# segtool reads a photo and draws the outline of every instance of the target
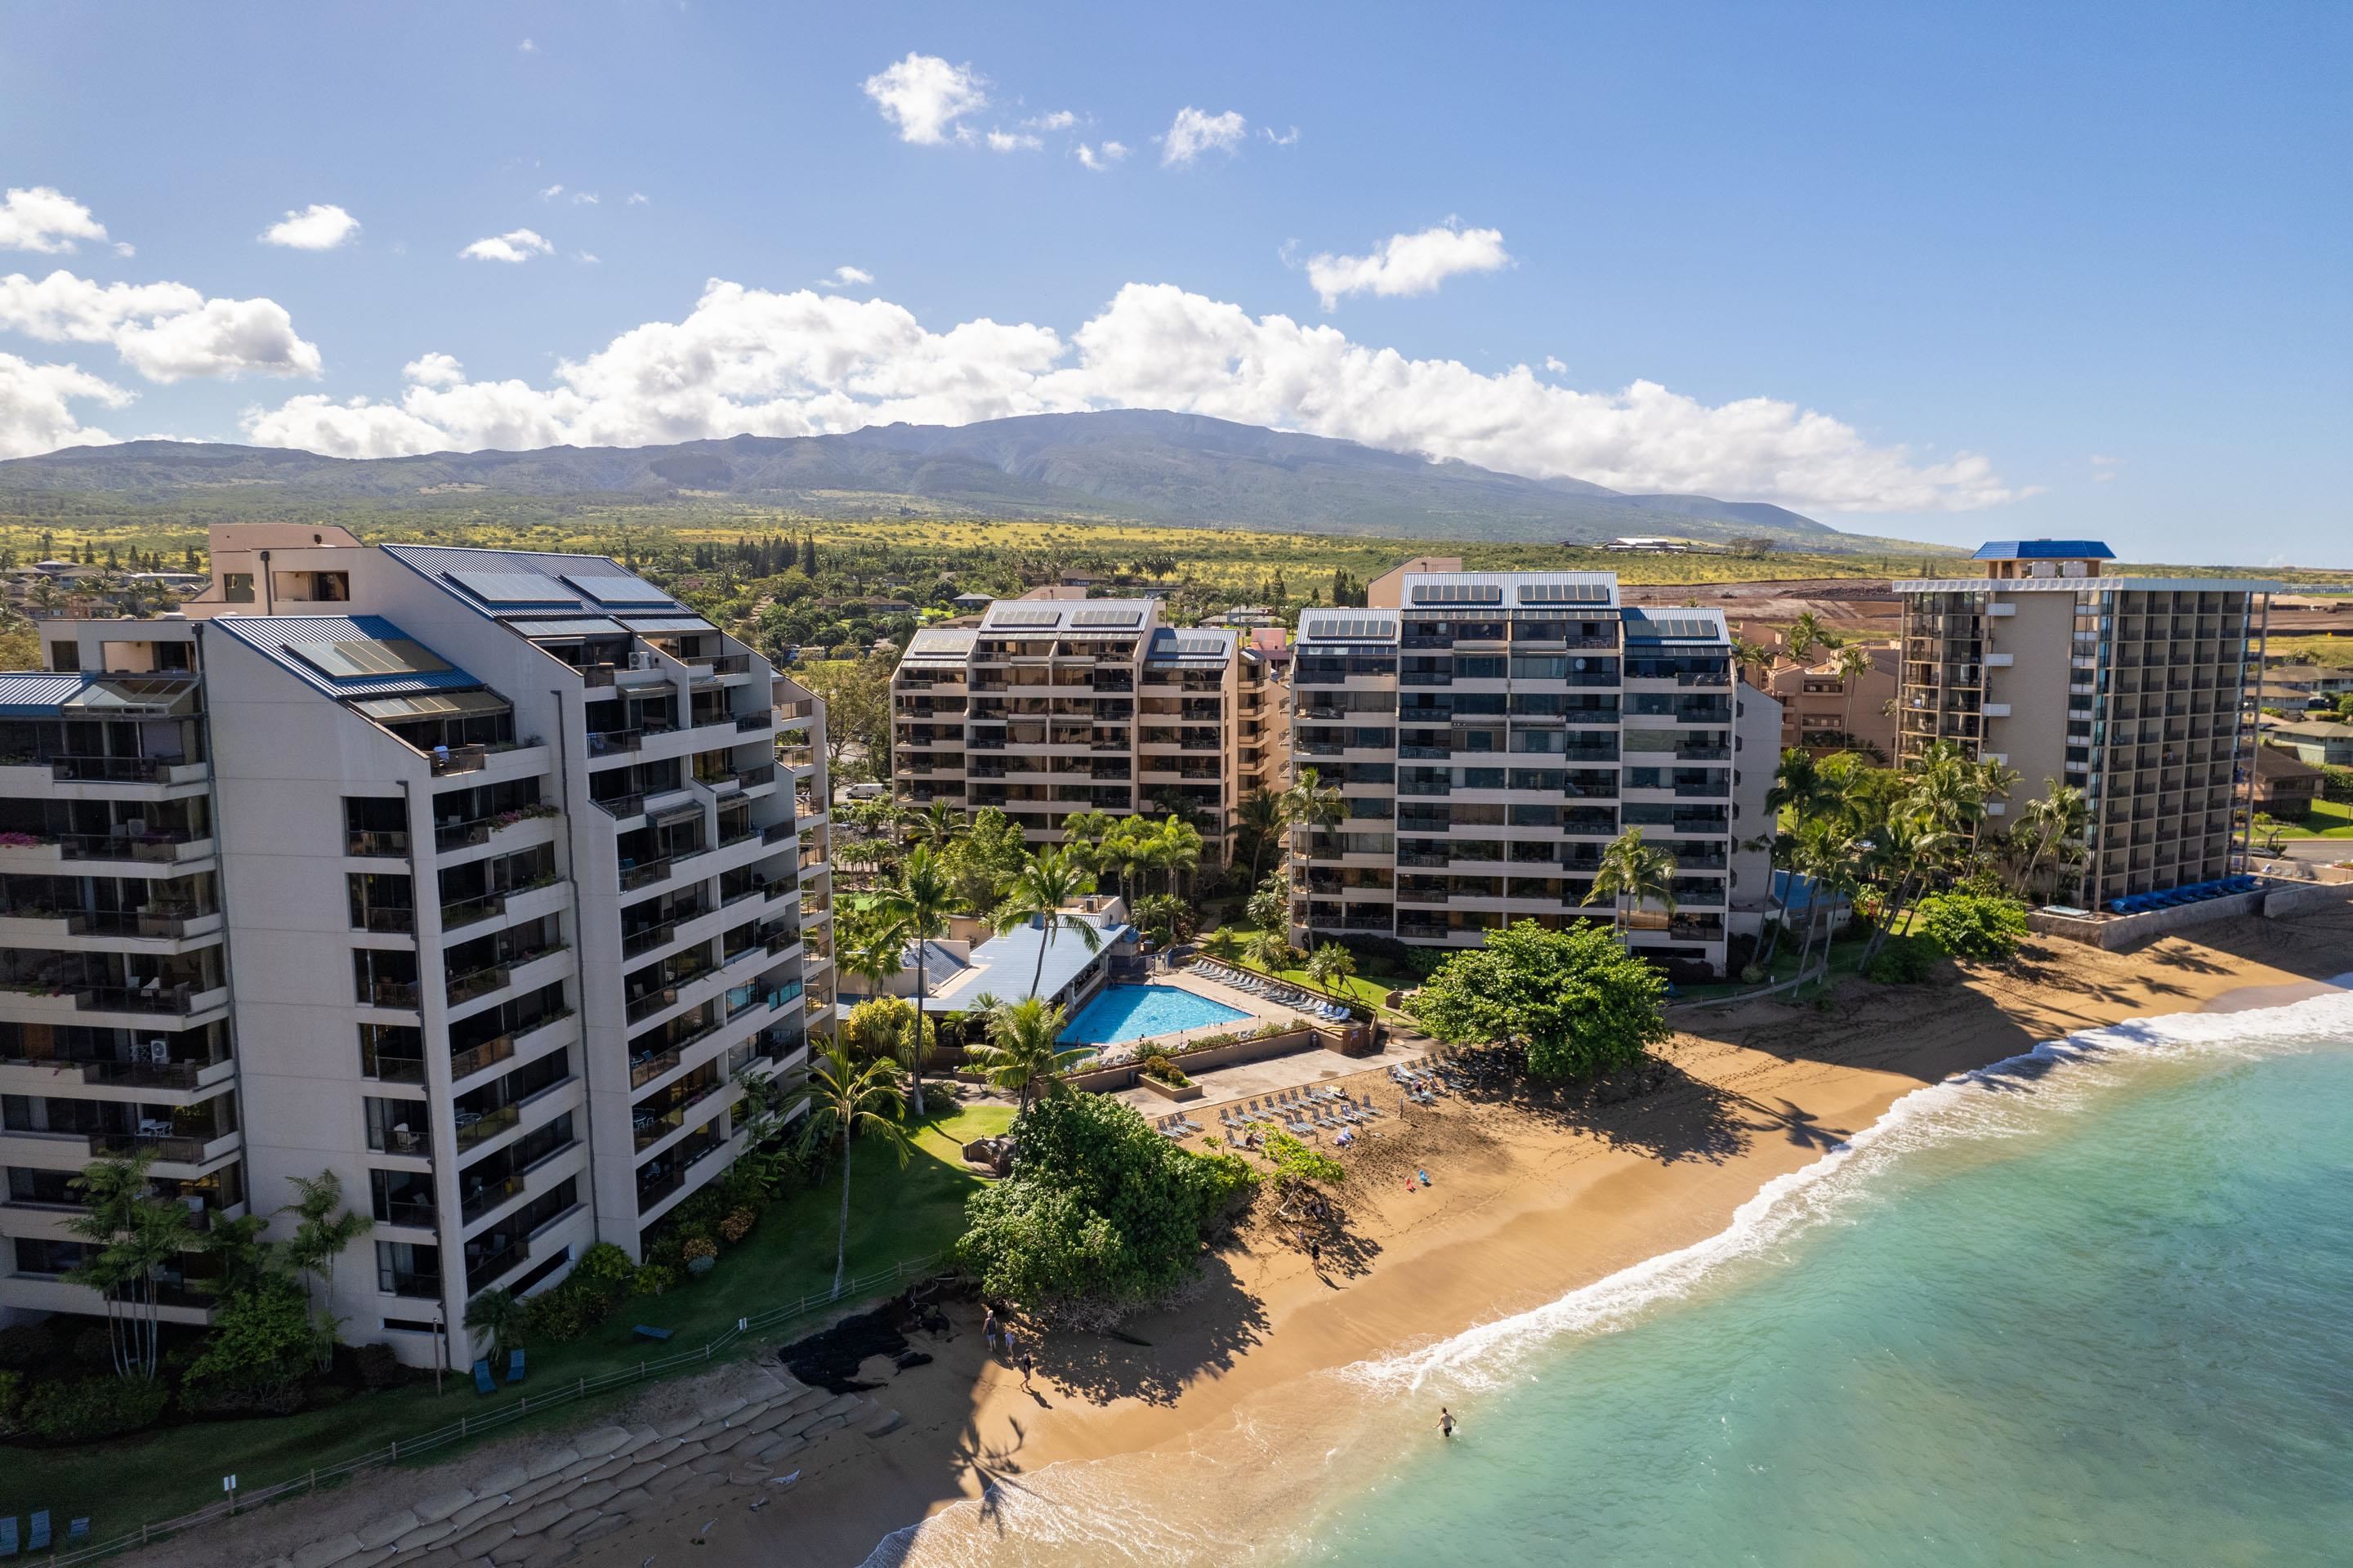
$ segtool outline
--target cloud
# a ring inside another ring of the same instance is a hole
[[[306,250],[325,250],[339,247],[356,236],[361,227],[358,220],[339,206],[329,204],[312,204],[299,211],[290,210],[281,220],[267,228],[259,238],[262,243]]]
[[[439,387],[454,385],[465,379],[461,362],[448,354],[428,353],[404,366],[404,378],[410,382],[429,387]]]
[[[1099,149],[1082,143],[1076,150],[1078,158],[1083,166],[1092,171],[1104,173],[1129,155],[1130,148],[1113,139],[1103,143]]]
[[[563,195],[566,187],[559,182],[543,188],[538,193],[542,200],[552,200]]]
[[[1567,365],[1556,356],[1547,355],[1542,364],[1547,372],[1556,375],[1566,375],[1568,369]]]
[[[1574,476],[1630,492],[1699,492],[1831,512],[1967,511],[2019,498],[1978,454],[1921,461],[1901,447],[1874,444],[1834,417],[1761,396],[1712,407],[1645,380],[1615,391],[1583,392],[1546,383],[1525,366],[1493,374],[1354,342],[1335,328],[1264,316],[1169,285],[1130,284],[1067,338],[1047,326],[976,319],[935,333],[899,304],[807,290],[781,294],[714,279],[681,321],[642,323],[581,359],[560,361],[548,384],[464,381],[446,355],[418,359],[393,402],[304,396],[246,416],[248,440],[348,456],[554,445],[637,445],[742,434],[808,435],[891,422],[955,424],[1022,414],[1118,408],[1173,409],[1337,438],[1537,477]]]
[[[818,287],[832,289],[871,284],[874,280],[871,273],[859,267],[845,264],[835,268],[828,277],[819,281]]]
[[[864,80],[861,90],[875,101],[885,119],[898,127],[902,141],[934,146],[947,142],[958,118],[987,106],[984,79],[968,66],[953,64],[942,58],[913,53]]]
[[[1210,150],[1234,151],[1247,132],[1244,116],[1231,110],[1213,116],[1188,105],[1179,110],[1167,132],[1161,137],[1163,166],[1181,166],[1192,164],[1200,154]]]
[[[528,228],[517,228],[501,235],[480,239],[464,248],[459,254],[461,258],[521,264],[534,255],[553,254],[553,246],[536,232]]]
[[[987,133],[986,142],[991,151],[1000,153],[1040,150],[1044,143],[1037,135],[992,130]]]
[[[0,330],[15,331],[42,341],[105,344],[113,348],[126,366],[151,381],[233,377],[246,374],[316,377],[322,366],[319,349],[295,334],[289,313],[272,300],[207,298],[190,286],[174,282],[102,285],[60,270],[37,281],[21,273],[0,278]]]
[[[601,258],[593,252],[583,250],[575,253],[575,259],[578,263],[585,265],[596,265],[601,263]]]
[[[525,54],[537,53],[538,47],[533,38],[526,37],[522,39],[518,46],[518,52]]]
[[[647,205],[650,199],[643,193],[633,191],[628,196],[625,205],[634,206],[640,205]]]
[[[108,233],[87,207],[51,186],[25,188],[10,187],[0,197],[0,249],[46,253],[73,253],[78,240],[105,241]]]
[[[1073,111],[1062,110],[1025,120],[1021,124],[1031,129],[1051,132],[1071,129],[1078,122],[1078,117]]]
[[[2116,477],[2122,460],[2110,456],[2092,454],[2088,460],[2094,470],[2090,477],[2094,482],[2112,482]]]
[[[591,191],[579,191],[574,193],[571,199],[575,205],[597,205],[600,201],[600,194]]]
[[[1497,270],[1512,264],[1498,229],[1461,229],[1451,221],[1413,234],[1394,234],[1366,256],[1314,255],[1305,263],[1308,275],[1326,311],[1334,309],[1343,295],[1366,292],[1383,297],[1409,296],[1435,291],[1446,278],[1463,272]]]
[[[0,352],[0,459],[31,455],[69,446],[110,443],[115,439],[101,429],[82,425],[70,405],[79,399],[117,408],[133,400],[131,393],[71,365],[35,365],[15,355]]]
[[[136,247],[131,243],[126,241],[118,241],[113,243],[111,249],[118,257],[128,259],[136,256]]]
[[[1261,134],[1275,146],[1287,147],[1296,143],[1300,135],[1299,128],[1293,125],[1285,133],[1278,134],[1270,128],[1261,127]]]

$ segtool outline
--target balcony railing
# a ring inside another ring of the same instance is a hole
[[[420,991],[419,982],[376,980],[357,981],[357,999],[361,1004],[385,1008],[413,1010],[419,1006]]]
[[[430,753],[430,771],[436,777],[478,771],[487,768],[490,747],[482,745],[468,745],[452,747],[437,747]]]
[[[525,1184],[523,1177],[518,1173],[491,1183],[471,1185],[463,1194],[461,1200],[461,1218],[469,1224],[522,1192]]]
[[[455,1144],[459,1150],[473,1147],[517,1125],[520,1118],[520,1107],[514,1104],[507,1104],[488,1112],[477,1113],[462,1108],[456,1109]]]
[[[438,1299],[442,1294],[442,1277],[438,1274],[425,1274],[385,1268],[379,1268],[379,1288],[382,1293],[413,1298]]]
[[[49,758],[55,780],[103,783],[155,783],[162,779],[167,770],[186,765],[192,760],[184,757],[162,758],[86,756],[59,756]]]
[[[184,1016],[194,1012],[197,990],[187,985],[169,986],[153,983],[143,987],[96,987],[78,989],[73,994],[75,1009],[87,1012],[121,1012]]]
[[[406,831],[352,831],[347,833],[347,854],[354,857],[406,859],[409,854],[410,836]]]
[[[507,964],[494,964],[447,978],[446,1001],[452,1006],[486,995],[505,986],[511,981],[511,971]]]
[[[442,905],[441,920],[445,930],[459,928],[502,915],[506,907],[506,894],[495,893],[475,898]]]

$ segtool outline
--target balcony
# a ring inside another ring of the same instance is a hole
[[[357,981],[356,999],[361,1005],[415,1011],[420,1004],[420,987],[418,982],[375,980]]]
[[[410,835],[404,831],[353,831],[347,833],[346,853],[352,857],[406,859],[410,852]]]
[[[596,758],[638,752],[641,747],[644,732],[641,728],[631,727],[600,731],[588,731],[586,736],[589,757]]]
[[[508,1104],[488,1112],[475,1112],[461,1108],[455,1109],[455,1145],[460,1150],[474,1147],[518,1125],[520,1118],[520,1105]]]
[[[443,1280],[439,1274],[425,1274],[379,1267],[379,1289],[381,1293],[405,1298],[438,1300],[442,1297]]]
[[[501,963],[486,966],[460,974],[449,976],[446,983],[446,1000],[448,1005],[454,1006],[492,992],[508,985],[512,978],[509,965]]]
[[[470,1224],[524,1192],[525,1181],[522,1175],[515,1173],[491,1184],[475,1183],[466,1191],[461,1200],[461,1223]]]
[[[436,747],[430,754],[430,771],[435,778],[483,770],[489,766],[490,747],[483,745],[470,745],[452,747]]]
[[[503,915],[506,907],[506,893],[493,893],[477,898],[442,905],[441,919],[444,931],[457,929]]]
[[[60,756],[48,758],[55,781],[111,784],[171,784],[199,781],[204,776],[206,765],[182,758],[79,756]]]

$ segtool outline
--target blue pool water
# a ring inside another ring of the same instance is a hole
[[[1059,1037],[1064,1044],[1113,1044],[1201,1027],[1245,1021],[1251,1015],[1176,987],[1146,984],[1109,986],[1087,1003]]]

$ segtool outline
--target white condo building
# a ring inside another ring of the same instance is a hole
[[[1730,934],[1758,929],[1770,895],[1768,791],[1778,758],[1780,705],[1736,680],[1722,611],[1621,608],[1613,573],[1451,571],[1418,560],[1367,584],[1368,608],[1303,611],[1293,668],[1293,763],[1341,791],[1343,820],[1293,833],[1291,872],[1294,940],[1374,934],[1420,945],[1477,945],[1486,931],[1528,917],[1548,926],[1610,915],[1610,902],[1583,903],[1605,847],[1634,826],[1676,858],[1675,906],[1630,910],[1629,946],[1654,959],[1724,970]]]
[[[669,594],[602,556],[361,544],[338,530],[271,525],[216,529],[213,587],[180,618],[44,623],[49,670],[0,677],[0,1313],[100,1310],[95,1296],[60,1277],[78,1261],[68,1180],[100,1152],[151,1151],[160,1187],[185,1198],[201,1223],[289,1202],[292,1180],[331,1170],[375,1226],[335,1272],[332,1309],[353,1341],[383,1340],[412,1364],[469,1356],[461,1319],[474,1294],[543,1287],[598,1240],[638,1253],[646,1229],[725,1169],[744,1141],[733,1110],[748,1075],[798,1071],[832,1015],[822,705]],[[167,1314],[201,1321],[206,1296],[170,1294]]]

